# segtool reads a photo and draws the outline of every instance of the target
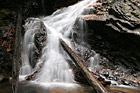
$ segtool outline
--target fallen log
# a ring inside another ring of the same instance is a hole
[[[105,88],[93,75],[85,65],[83,62],[72,50],[61,38],[60,41],[60,42],[63,48],[69,55],[71,57],[75,64],[82,73],[83,75],[87,80],[94,90],[98,93],[107,93],[107,90]]]

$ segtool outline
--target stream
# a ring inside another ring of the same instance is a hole
[[[86,59],[85,56],[90,55],[90,56],[87,60],[86,66],[88,67],[90,71],[100,75],[106,80],[109,80],[111,83],[111,87],[107,87],[107,90],[111,92],[112,93],[132,93],[132,91],[135,93],[139,93],[140,91],[136,86],[140,87],[138,86],[140,85],[133,85],[136,87],[123,87],[125,86],[116,87],[116,85],[122,85],[122,83],[116,81],[105,76],[108,70],[109,74],[109,76],[112,75],[112,79],[114,77],[112,73],[114,73],[112,70],[108,69],[107,71],[99,64],[101,59],[101,56],[93,50],[88,49],[88,45],[84,40],[84,34],[87,29],[85,28],[87,28],[84,21],[80,19],[77,19],[83,12],[88,14],[89,10],[85,12],[85,8],[86,8],[90,5],[96,2],[96,0],[82,0],[76,4],[56,11],[51,15],[46,17],[34,18],[30,18],[26,20],[25,27],[25,33],[24,37],[23,44],[22,63],[20,71],[20,77],[24,77],[25,76],[26,78],[20,78],[19,85],[18,93],[94,93],[94,91],[90,86],[81,84],[76,84],[75,81],[75,77],[73,73],[73,67],[69,65],[69,62],[72,62],[72,60],[62,48],[59,40],[60,38],[64,40],[67,44],[75,53],[79,54],[79,56],[82,60]],[[37,61],[33,60],[34,54],[33,54],[37,47],[36,42],[36,34],[41,33],[44,31],[44,37],[38,37],[40,38],[44,38],[46,39],[42,42],[40,41],[41,45],[43,45],[41,50],[39,54],[40,54],[39,58],[37,58]],[[30,81],[24,81],[28,79],[26,77],[30,75],[33,74],[33,77],[31,77]],[[9,93],[10,87],[8,84],[6,88],[7,92],[3,92],[5,93]],[[0,92],[4,91],[1,87]],[[75,41],[75,32],[77,36]],[[74,24],[78,23],[78,25]],[[122,76],[119,77],[123,77],[123,74]],[[115,82],[115,84],[112,83]],[[43,25],[44,27],[41,26]]]
[[[41,18],[32,18],[31,21],[27,21],[25,25],[26,27],[26,32],[24,37],[23,48],[24,53],[23,54],[23,60],[22,66],[20,72],[21,75],[25,75],[30,74],[32,73],[34,68],[32,66],[34,63],[34,61],[30,60],[32,56],[33,47],[35,47],[35,35],[41,26],[40,22],[42,22],[44,25],[46,29],[45,29],[47,34],[47,38],[45,42],[46,44],[42,50],[40,59],[38,61],[35,68],[38,68],[40,64],[44,64],[43,65],[40,72],[37,74],[34,80],[36,82],[47,82],[45,83],[60,82],[71,83],[74,81],[74,77],[71,69],[70,68],[68,63],[67,60],[71,60],[61,48],[60,41],[59,43],[59,38],[63,39],[72,49],[74,49],[71,43],[70,35],[74,32],[74,25],[78,16],[82,13],[87,6],[95,2],[97,0],[84,0],[76,4],[60,10],[58,10],[55,12],[50,16],[45,17]]]
[[[19,86],[17,93],[94,93],[93,89],[92,88],[88,86],[76,85],[74,87],[74,84],[66,84],[68,85],[61,84],[57,85],[59,84],[52,84],[51,86],[46,84],[41,84],[43,85],[29,83],[25,82],[27,83],[20,83]],[[140,93],[140,89],[133,87],[119,86],[121,87],[106,87],[109,92],[112,93]],[[12,90],[11,85],[3,85],[5,86],[1,86],[0,89],[0,93],[13,93]]]

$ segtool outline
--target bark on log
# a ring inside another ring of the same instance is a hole
[[[18,81],[19,73],[19,69],[20,55],[20,51],[21,41],[21,37],[22,23],[22,14],[20,13],[19,12],[17,17],[16,32],[15,38],[14,53],[13,57],[12,72],[12,87],[13,93],[17,93]]]
[[[60,41],[60,42],[63,48],[69,55],[73,60],[76,65],[85,77],[94,90],[98,93],[107,93],[107,91],[103,85],[97,80],[89,70],[82,61],[72,50],[61,38]]]

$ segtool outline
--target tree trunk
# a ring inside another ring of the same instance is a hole
[[[15,43],[14,50],[13,61],[12,68],[13,66],[12,71],[12,87],[13,93],[17,93],[18,82],[19,74],[19,69],[20,55],[20,51],[21,41],[21,37],[22,23],[22,14],[20,13],[18,13],[17,20],[16,28]]]

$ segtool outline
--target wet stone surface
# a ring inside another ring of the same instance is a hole
[[[99,0],[97,4],[90,5],[89,10],[93,9],[92,13],[88,15],[85,13],[81,16],[78,18],[85,20],[89,26],[88,30],[85,34],[89,38],[86,38],[86,40],[91,47],[91,51],[93,49],[95,52],[100,54],[99,60],[95,62],[96,57],[95,59],[94,56],[96,55],[92,55],[93,59],[92,67],[91,68],[88,64],[90,64],[91,60],[90,58],[91,56],[87,59],[86,58],[86,65],[90,67],[91,71],[101,76],[101,77],[110,81],[112,85],[126,85],[138,87],[140,86],[139,82],[140,78],[139,76],[140,66],[139,61],[140,48],[139,50],[140,45],[139,40],[140,40],[139,31],[139,27],[140,21],[139,23],[140,18],[138,15],[138,11],[140,11],[139,7],[139,3],[138,0],[117,0],[119,1],[111,0]],[[81,50],[83,53],[84,54],[88,53],[84,51],[87,49]],[[81,57],[85,59],[85,55],[81,55]],[[89,52],[88,55],[90,54]]]

